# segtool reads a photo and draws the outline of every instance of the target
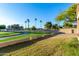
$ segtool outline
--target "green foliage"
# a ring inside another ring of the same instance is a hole
[[[31,29],[33,30],[36,30],[36,27],[34,26],[33,25]]]
[[[77,14],[76,16],[76,12],[77,4],[73,4],[70,8],[69,7],[67,11],[66,9],[66,14],[69,18],[71,20],[76,20]]]
[[[28,27],[29,30],[29,25],[30,21],[31,20],[27,19]]]
[[[58,24],[54,24],[53,26],[52,24],[52,29],[58,30],[59,28]]]
[[[4,25],[0,25],[0,29],[6,29],[6,26]]]
[[[7,29],[10,30],[8,29],[13,30],[22,30],[23,28],[23,26],[21,26],[18,24],[12,24],[14,25],[9,25]]]
[[[45,28],[46,29],[51,29],[52,27],[52,23],[50,22],[46,22],[45,26],[44,24]]]
[[[59,30],[59,28],[58,24],[53,24],[53,26],[51,22],[46,22],[45,27],[45,29],[52,30]]]
[[[30,22],[29,18],[28,20],[27,18],[27,22]]]
[[[56,18],[57,21],[61,21],[66,19],[66,16],[64,11],[63,13],[59,14]]]
[[[73,25],[71,22],[64,22],[64,25],[62,25],[66,28],[70,28],[74,26]]]
[[[73,15],[75,16],[76,12],[77,4],[72,4],[74,5],[70,6],[71,7],[66,10],[68,16]]]
[[[37,21],[37,18],[35,18],[35,21]]]
[[[40,20],[40,23],[42,23],[42,20]]]
[[[63,21],[64,19],[65,23],[66,21],[71,22],[73,23],[76,19],[77,20],[76,16],[77,18],[76,11],[77,4],[74,4],[71,6],[66,10],[58,15],[56,18],[57,21]],[[68,24],[70,25],[70,23],[66,23]]]

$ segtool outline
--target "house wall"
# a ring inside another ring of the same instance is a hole
[[[74,32],[75,35],[77,33],[77,29],[75,28],[63,28],[65,29],[61,29],[58,31],[65,33],[72,33],[72,29]]]
[[[77,4],[77,13],[76,11],[77,17],[77,33],[79,33],[79,4]]]

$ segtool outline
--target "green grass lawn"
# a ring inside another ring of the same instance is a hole
[[[38,32],[34,33],[34,31],[32,34],[32,32],[28,34],[24,34],[19,36],[15,36],[10,38],[6,38],[2,40],[0,40],[0,44],[1,43],[12,41],[17,40],[28,39],[26,40],[32,39],[38,37],[40,37],[48,34],[44,33],[40,33]],[[12,33],[11,32],[11,34],[12,34]],[[14,34],[14,33],[13,32],[13,34]],[[4,35],[5,35],[5,34],[4,33]]]
[[[25,44],[20,44],[17,46],[18,45],[11,46],[7,48],[0,49],[0,51],[4,51],[3,52],[7,51],[9,52],[2,55],[13,56],[77,56],[75,55],[79,56],[79,40],[78,42],[77,38],[73,37],[67,38],[67,35],[66,37],[62,36],[64,37],[60,37],[52,38],[54,37],[50,38],[47,38],[49,39],[39,41],[35,43],[34,42],[36,41],[32,41],[30,42],[34,44],[28,46]],[[28,45],[28,42],[27,43]]]
[[[60,34],[58,35],[47,39],[41,40],[40,39],[34,40],[32,38],[41,37],[41,36],[46,35],[48,34],[44,33],[38,33],[40,32],[35,33],[33,32],[32,34],[32,32],[29,34],[25,34],[20,36],[16,36],[8,39],[2,40],[0,40],[0,42],[5,42],[9,41],[18,40],[26,39],[26,37],[29,42],[24,42],[26,43],[22,42],[24,43],[19,43],[18,45],[14,45],[6,47],[0,48],[0,53],[3,53],[1,54],[0,55],[11,56],[79,56],[79,42],[75,36],[74,35],[62,34],[63,35]],[[28,40],[30,39],[31,38],[31,39],[32,40]]]
[[[0,32],[0,39],[2,37],[9,36],[17,34],[20,34],[17,32]]]

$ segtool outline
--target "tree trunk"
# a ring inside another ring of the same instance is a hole
[[[28,31],[29,29],[29,21],[28,23]]]

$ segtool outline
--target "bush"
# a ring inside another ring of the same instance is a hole
[[[34,26],[33,25],[31,29],[33,30],[36,30],[36,27]]]

